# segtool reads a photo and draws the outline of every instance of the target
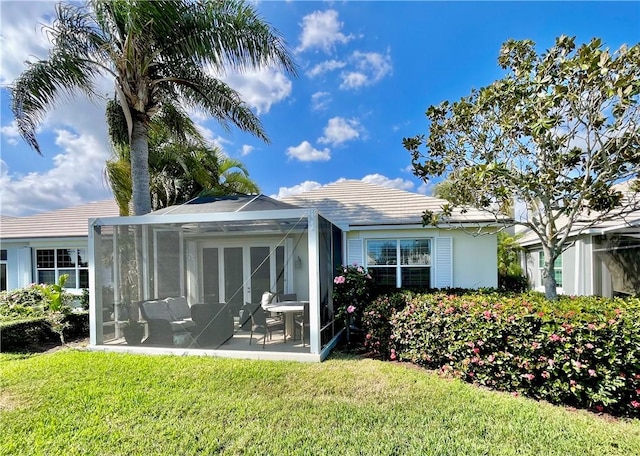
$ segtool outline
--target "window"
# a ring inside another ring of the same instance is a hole
[[[559,255],[556,259],[554,263],[554,274],[557,286],[558,287],[562,287],[563,282],[562,271],[562,255]],[[540,251],[539,254],[539,267],[540,285],[543,286],[544,282],[543,276],[545,259],[544,258],[544,252]]]
[[[0,291],[4,291],[7,290],[7,250],[3,249],[0,252]]]
[[[390,287],[427,287],[431,285],[430,279],[431,267],[431,239],[398,239],[396,240],[367,240],[367,254],[366,265],[369,269],[377,285]]]
[[[61,275],[68,274],[69,277],[64,288],[89,288],[88,255],[87,249],[38,249],[36,252],[36,257],[37,279],[38,283],[57,283]]]

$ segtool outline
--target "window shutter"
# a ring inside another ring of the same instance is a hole
[[[347,246],[348,250],[347,255],[347,263],[350,265],[356,263],[359,265],[363,265],[363,241],[360,239],[350,239]]]
[[[448,288],[453,287],[452,242],[452,238],[448,237],[439,237],[435,239],[435,254],[435,273],[434,288]]]
[[[32,251],[30,247],[26,247],[17,249],[17,263],[16,267],[17,287],[27,287],[30,283],[34,282],[32,274],[33,269],[32,260]]]

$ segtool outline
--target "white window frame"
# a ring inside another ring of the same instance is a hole
[[[433,260],[434,248],[434,242],[432,237],[415,237],[380,238],[371,238],[365,240],[364,252],[364,266],[369,269],[388,268],[395,267],[396,271],[396,288],[402,288],[402,268],[429,268],[429,283],[424,286],[428,287],[432,287],[434,278],[434,264]],[[428,241],[429,246],[428,263],[410,264],[402,264],[401,243],[404,241]],[[395,264],[389,265],[375,265],[369,264],[369,242],[384,242],[396,244],[396,260]]]
[[[50,247],[34,248],[33,259],[34,257],[34,268],[36,281],[40,283],[39,274],[40,271],[54,271],[55,283],[58,283],[60,275],[69,270],[75,270],[76,283],[72,284],[68,281],[65,285],[65,290],[74,290],[78,291],[84,289],[78,286],[80,281],[80,271],[87,271],[87,277],[89,276],[88,249],[86,247],[73,246],[71,247]],[[76,253],[76,261],[74,267],[59,266],[57,252],[60,250],[74,250]],[[53,251],[54,264],[53,268],[38,267],[38,252],[43,251],[49,251]],[[87,266],[80,266],[77,257],[79,250],[83,250],[86,252]]]
[[[564,262],[561,253],[556,259],[554,263],[554,275],[558,270],[560,273],[560,284],[557,283],[557,290],[561,291],[563,286],[564,281],[563,266]],[[544,269],[544,252],[539,250],[538,255],[537,263],[538,271],[539,287],[543,289],[544,287],[543,273]],[[561,261],[560,265],[557,265],[558,261]]]

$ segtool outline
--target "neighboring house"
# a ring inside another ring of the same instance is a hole
[[[114,201],[103,201],[22,217],[11,217],[3,216],[0,220],[0,244],[2,267],[2,290],[20,288],[33,283],[55,283],[61,274],[69,274],[69,279],[66,286],[71,293],[80,295],[82,288],[88,288],[88,273],[89,269],[87,244],[88,228],[88,219],[100,216],[118,216],[118,208]]]
[[[623,216],[594,224],[586,217],[584,221],[576,224],[569,235],[567,247],[555,263],[555,275],[558,293],[568,295],[597,295],[606,297],[634,295],[640,294],[640,209]],[[533,232],[525,232],[519,242],[525,248],[524,265],[532,287],[539,291],[544,291],[542,275],[544,258],[540,242]],[[621,190],[625,191],[629,183],[621,184]]]
[[[439,209],[444,200],[347,179],[306,193],[277,200],[263,195],[242,195],[199,199],[142,216],[118,217],[116,207],[92,213],[94,217],[80,229],[65,238],[59,228],[50,233],[35,226],[46,220],[50,225],[51,216],[22,225],[29,238],[12,244],[8,267],[11,272],[14,257],[16,274],[24,278],[11,283],[20,286],[41,279],[52,279],[73,268],[79,289],[88,281],[91,291],[91,347],[96,349],[170,353],[192,351],[217,355],[319,361],[328,354],[343,328],[343,321],[336,321],[331,294],[334,276],[341,265],[354,263],[368,267],[379,284],[395,287],[495,287],[497,283],[496,225],[491,215],[480,211],[454,212],[444,227],[422,227],[421,214],[426,209]],[[267,290],[290,301],[298,301],[299,315],[288,314],[283,306],[285,331],[272,333],[264,323],[247,321]],[[126,345],[123,336],[127,320],[139,319],[138,306],[142,309],[147,337],[141,346]],[[81,254],[72,268],[68,268],[70,251]],[[71,216],[69,212],[56,211],[55,220]],[[3,249],[7,238],[4,227],[0,230]],[[52,268],[43,268],[38,260],[48,260]],[[50,261],[62,257],[62,265]],[[291,337],[283,344],[284,332]],[[12,229],[11,239],[19,235]],[[250,333],[253,325],[258,333]]]

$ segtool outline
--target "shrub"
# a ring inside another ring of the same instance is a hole
[[[370,300],[371,287],[372,279],[366,268],[354,264],[347,266],[342,266],[337,269],[337,274],[334,279],[333,296],[333,300],[336,318],[343,320],[349,319],[355,325],[360,325],[364,308]]]
[[[38,317],[19,321],[5,322],[0,322],[0,351],[5,352],[20,352],[37,351],[43,348],[42,347],[60,342],[60,335],[52,330],[51,323],[46,317]],[[66,314],[64,317],[65,327],[63,330],[63,337],[68,340],[81,338],[89,336],[89,316],[87,312]]]
[[[634,417],[640,417],[640,299],[607,299],[592,297],[571,298],[566,296],[555,302],[546,301],[541,294],[506,295],[477,293],[459,296],[437,293],[430,295],[408,296],[405,307],[382,317],[391,319],[392,333],[389,337],[391,355],[479,384],[552,402]],[[384,331],[380,331],[380,347],[385,346]]]
[[[65,335],[70,326],[67,316],[71,310],[69,305],[73,297],[63,288],[69,275],[61,275],[58,284],[33,284],[27,287],[0,293],[0,321],[8,322],[22,321],[26,319],[31,320],[42,318],[48,323],[50,330],[57,334],[61,342],[64,343]],[[29,335],[25,335],[28,343]]]
[[[394,348],[392,338],[393,327],[391,321],[396,312],[405,308],[411,298],[412,294],[410,291],[392,293],[388,295],[383,295],[378,297],[365,307],[362,318],[362,326],[364,333],[364,346],[372,353],[380,356],[384,359],[395,359],[395,353],[390,352]]]

